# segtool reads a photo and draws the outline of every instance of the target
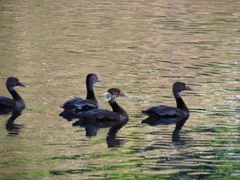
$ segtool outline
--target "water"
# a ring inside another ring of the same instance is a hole
[[[26,102],[27,107],[15,123],[19,129],[13,134],[6,132],[5,125],[8,116],[0,116],[0,149],[1,153],[0,168],[0,179],[147,179],[240,179],[239,116],[239,31],[239,1],[174,1],[101,1],[6,1],[1,3],[0,27],[0,52],[1,58],[0,75],[0,95],[9,96],[4,84],[8,76],[16,76],[29,87],[17,89]],[[111,109],[102,96],[108,88],[117,87],[129,95],[128,99],[119,99],[119,104],[126,109],[131,117],[127,125],[118,132],[114,141],[117,147],[108,148],[106,137],[109,129],[101,129],[96,137],[86,138],[84,128],[72,127],[70,123],[61,119],[58,115],[61,110],[59,106],[68,99],[75,96],[85,97],[85,75],[91,72],[97,73],[104,81],[95,85],[95,92],[102,108]],[[144,117],[140,117],[140,111],[157,104],[176,105],[170,87],[176,81],[183,81],[196,90],[192,92],[183,92],[183,97],[191,112],[191,116],[180,133],[180,139],[176,142],[172,142],[173,125],[152,127],[140,123]]]

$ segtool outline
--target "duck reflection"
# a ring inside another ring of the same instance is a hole
[[[109,128],[109,130],[106,137],[106,142],[109,148],[110,147],[116,147],[120,146],[124,144],[124,141],[120,139],[117,139],[117,134],[120,129],[127,124],[128,121],[120,122],[114,122],[104,121],[92,122],[84,119],[80,119],[74,123],[73,122],[73,126],[78,126],[84,128],[85,128],[86,133],[86,137],[92,137],[97,136],[98,131],[103,128]]]
[[[165,125],[176,124],[181,123],[182,118],[181,116],[167,117],[151,116],[147,117],[146,119],[142,120],[142,123],[145,123],[151,126]],[[180,133],[179,135],[180,130],[175,128],[175,129],[172,134],[172,142],[180,142]]]
[[[22,114],[22,111],[20,110],[6,109],[5,107],[4,111],[5,113],[0,114],[1,115],[7,116],[5,115],[10,114],[12,115],[7,119],[6,124],[6,126],[5,127],[8,132],[9,135],[17,135],[21,132],[19,131],[25,126],[22,124],[16,124],[14,123],[17,118]]]
[[[180,136],[179,131],[174,130],[172,134],[172,140],[173,144],[175,142],[180,142]]]
[[[21,132],[19,131],[25,126],[22,124],[15,124],[14,121],[20,116],[22,111],[14,110],[16,111],[13,111],[9,119],[7,120],[6,125],[6,130],[7,130],[9,135],[17,135]]]
[[[124,144],[124,140],[120,139],[117,139],[116,136],[117,132],[124,126],[128,123],[126,122],[122,122],[124,123],[120,123],[110,128],[106,138],[106,140],[108,147],[116,147],[120,146]]]

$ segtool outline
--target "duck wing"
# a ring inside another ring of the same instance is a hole
[[[61,106],[64,110],[58,115],[61,116],[69,121],[76,118],[77,114],[80,113],[94,109],[100,108],[99,107],[98,102],[92,100],[77,98],[72,98],[66,102]]]
[[[164,125],[174,124],[184,119],[183,118],[182,116],[171,116],[173,117],[169,116],[170,117],[163,116],[153,115],[151,116],[150,116],[143,120],[142,121],[141,123],[145,123],[151,126]]]
[[[14,107],[15,105],[15,104],[14,100],[3,96],[0,96],[0,105],[5,105],[10,107]]]
[[[15,103],[14,100],[11,99],[3,96],[0,96],[0,114],[8,114],[13,111],[14,107],[15,107]]]
[[[73,98],[69,100],[63,104],[62,108],[66,110],[75,109],[78,111],[84,110],[88,110],[98,108],[98,103],[95,101],[86,99],[78,98]]]
[[[165,117],[171,117],[184,116],[185,112],[180,109],[173,107],[161,105],[159,106],[155,106],[151,107],[148,109],[144,111],[141,112],[150,116],[154,116],[155,115]]]

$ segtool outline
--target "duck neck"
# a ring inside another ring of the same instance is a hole
[[[14,88],[14,87],[7,85],[6,86],[9,92],[12,96],[14,101],[18,101],[22,100],[21,96],[18,94]]]
[[[113,112],[119,113],[124,114],[122,113],[126,113],[124,109],[122,109],[114,99],[110,99],[112,100],[108,101],[110,105],[112,108]]]
[[[176,100],[177,108],[188,111],[188,109],[181,96],[180,92],[173,92],[175,99]]]
[[[93,100],[93,101],[97,101],[95,95],[93,88],[94,84],[93,82],[89,81],[87,81],[86,84],[87,91],[87,95],[86,99]]]

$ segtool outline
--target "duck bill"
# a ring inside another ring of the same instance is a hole
[[[184,90],[188,90],[193,91],[195,90],[186,85]]]
[[[99,78],[98,79],[96,82],[103,82],[103,80]]]
[[[19,81],[17,84],[17,86],[24,87],[26,87],[26,85]]]
[[[127,98],[128,96],[125,94],[121,92],[120,91],[119,97],[123,98]]]

